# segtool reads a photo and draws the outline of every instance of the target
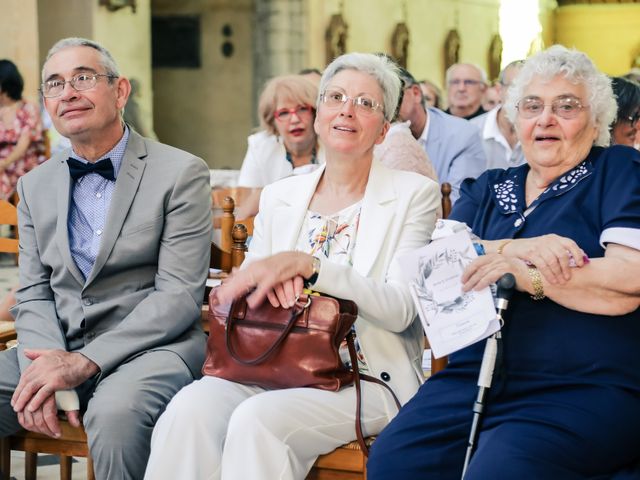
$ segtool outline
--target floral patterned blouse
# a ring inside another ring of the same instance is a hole
[[[308,210],[297,241],[296,250],[308,253],[320,259],[326,259],[337,264],[352,266],[361,209],[362,200],[338,212],[330,215],[323,215]],[[366,363],[360,350],[357,338],[355,344],[358,357],[359,369],[362,373],[367,371]],[[350,365],[348,349],[345,341],[341,346],[340,351],[341,358],[346,365]]]
[[[0,171],[0,198],[7,200],[14,192],[17,184],[18,178],[45,161],[45,148],[43,131],[39,113],[36,107],[29,103],[21,102],[12,125],[7,125],[0,121],[0,162],[7,158],[14,148],[23,132],[28,131],[31,141],[24,156],[4,169]]]

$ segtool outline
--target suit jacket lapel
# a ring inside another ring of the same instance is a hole
[[[147,156],[147,151],[142,137],[131,130],[130,135],[120,169],[117,176],[115,188],[111,200],[107,217],[105,230],[93,268],[86,282],[86,286],[96,277],[106,262],[115,244],[139,186],[146,163],[143,159]]]
[[[68,150],[55,156],[50,161],[60,163],[57,173],[57,178],[54,183],[57,187],[57,213],[56,240],[63,260],[66,266],[76,280],[82,285],[85,283],[84,277],[71,255],[68,230],[68,220],[71,192],[71,182],[68,167],[66,163],[66,158],[70,155]]]
[[[382,254],[381,249],[386,237],[386,233],[394,217],[396,193],[391,183],[385,180],[385,174],[386,168],[375,159],[372,164],[367,186],[365,191],[358,230],[355,250],[353,260],[353,268],[364,276],[368,275],[378,255]]]
[[[315,192],[318,183],[324,171],[324,164],[313,172],[307,175],[299,176],[291,189],[286,191],[281,191],[280,198],[281,205],[275,208],[272,218],[273,223],[272,234],[272,243],[275,251],[281,251],[294,250],[296,246],[297,240],[310,202]]]

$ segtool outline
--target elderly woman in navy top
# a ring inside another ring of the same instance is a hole
[[[625,146],[603,147],[609,144],[609,125],[615,117],[616,106],[609,81],[583,53],[556,46],[529,58],[510,90],[506,106],[522,144],[528,164],[506,170],[493,170],[464,183],[451,218],[467,223],[481,239],[487,254],[472,262],[462,276],[463,290],[484,288],[509,271],[516,276],[516,287],[503,330],[503,357],[489,396],[475,451],[464,479],[583,479],[640,478],[640,354],[640,154]],[[461,478],[477,388],[476,383],[484,341],[452,355],[448,367],[425,384],[375,442],[368,465],[368,479]]]

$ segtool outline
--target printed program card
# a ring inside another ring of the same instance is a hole
[[[435,358],[447,355],[488,337],[500,329],[490,288],[479,291],[462,292],[461,277],[464,269],[477,255],[468,232],[463,230],[432,242],[425,246],[400,258],[403,271],[407,272],[411,293]]]

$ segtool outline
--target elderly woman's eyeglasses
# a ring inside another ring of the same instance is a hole
[[[640,111],[636,112],[630,116],[624,117],[620,120],[626,121],[630,123],[632,127],[635,127],[640,119]]]
[[[314,108],[310,105],[299,105],[294,108],[283,108],[276,110],[274,114],[274,118],[279,121],[284,122],[290,120],[293,114],[296,114],[299,118],[305,116],[310,116],[314,112]]]
[[[73,76],[70,80],[54,79],[45,81],[41,86],[42,95],[46,98],[51,98],[60,96],[63,92],[66,83],[68,83],[77,91],[89,90],[95,86],[99,77],[103,77],[111,79],[119,78],[117,76],[106,74],[92,74],[83,73]]]
[[[329,108],[334,109],[342,108],[348,101],[351,101],[357,111],[366,115],[372,115],[378,110],[382,108],[381,104],[373,98],[363,95],[355,97],[350,97],[339,91],[325,91],[320,97],[322,102]]]
[[[536,118],[542,114],[546,106],[550,106],[553,114],[564,119],[572,119],[578,116],[581,111],[589,107],[582,104],[577,98],[571,97],[563,97],[555,99],[551,104],[546,104],[540,99],[536,97],[526,97],[519,102],[516,107],[521,117],[527,119]]]

